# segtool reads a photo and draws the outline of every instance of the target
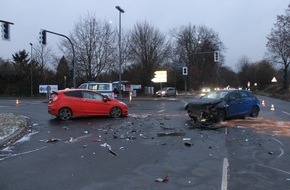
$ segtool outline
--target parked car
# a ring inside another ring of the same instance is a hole
[[[172,96],[176,96],[177,92],[175,88],[173,87],[167,87],[163,88],[155,93],[157,94],[155,95],[162,97],[160,96],[165,96],[167,97]]]
[[[188,113],[188,116],[197,122],[206,121],[210,121],[215,122],[224,121],[225,119],[237,117],[248,117],[246,116],[254,117],[258,117],[260,109],[260,102],[254,94],[249,91],[243,90],[221,90],[217,91],[213,91],[208,93],[204,96],[199,99],[195,99],[186,104],[185,107]]]
[[[69,89],[65,90],[54,91],[51,96],[49,100],[48,111],[49,114],[53,115],[62,120],[68,120],[72,117],[85,116],[107,116],[115,118],[128,115],[128,106],[124,103],[116,99],[108,97],[107,95],[104,95],[95,91],[82,89]]]
[[[111,83],[106,83],[90,82],[86,82],[88,83],[84,83],[79,86],[78,89],[84,89],[96,91],[104,95],[108,95],[110,97],[115,97],[114,89],[113,88],[113,84]]]

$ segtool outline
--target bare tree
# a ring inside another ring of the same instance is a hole
[[[285,15],[278,15],[277,17],[277,21],[272,29],[270,34],[267,37],[268,40],[266,45],[267,49],[271,56],[271,60],[276,63],[283,65],[284,78],[283,85],[283,89],[287,90],[288,91],[289,90],[288,73],[288,68],[290,64],[290,3],[289,5]]]
[[[223,60],[221,56],[219,64],[214,62],[214,51],[223,51],[224,49],[223,43],[220,40],[218,34],[211,29],[204,26],[197,26],[189,24],[188,26],[182,26],[171,31],[172,36],[175,38],[174,45],[174,55],[173,59],[175,63],[178,63],[188,67],[188,77],[189,85],[188,83],[190,89],[198,89],[200,85],[204,85],[206,83],[213,84],[218,82],[219,75],[219,71],[218,67],[222,65]]]
[[[239,59],[238,64],[238,74],[240,85],[245,88],[247,88],[248,82],[250,82],[252,79],[252,72],[251,72],[253,67],[250,65],[252,65],[249,58],[246,56],[244,55]]]
[[[138,66],[140,74],[139,75],[141,84],[144,86],[151,84],[151,80],[153,77],[153,73],[159,68],[167,61],[169,53],[170,48],[169,43],[166,39],[166,36],[152,26],[151,26],[146,22],[138,23],[135,25],[130,37],[130,57],[129,59],[133,65]]]
[[[37,63],[39,67],[40,73],[39,73],[41,81],[38,82],[43,82],[45,77],[44,74],[45,69],[51,69],[53,65],[53,57],[51,48],[38,43],[34,45],[33,46],[33,55],[32,59]]]
[[[89,80],[97,81],[100,74],[107,71],[111,69],[114,63],[114,53],[116,50],[116,36],[112,27],[108,22],[102,21],[97,21],[94,15],[87,14],[88,16],[79,20],[75,25],[74,29],[70,36],[70,38],[73,43],[75,47],[76,63],[76,69],[78,77],[84,80],[91,81]],[[70,44],[66,41],[63,41],[62,46],[63,51],[67,54],[67,58],[72,59],[72,52]]]

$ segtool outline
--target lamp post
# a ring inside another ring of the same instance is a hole
[[[121,55],[122,57],[121,50],[121,14],[125,12],[120,6],[116,6],[115,8],[119,11],[119,39],[118,43],[119,47],[119,92],[120,98],[122,98],[121,89],[122,86],[121,81],[121,65],[122,60],[120,59],[122,59]]]
[[[31,58],[30,62],[31,66],[30,71],[31,77],[30,75],[31,79],[31,98],[33,95],[33,71],[32,66],[33,62],[32,57],[33,53],[32,55],[33,48],[33,44],[31,43],[30,42],[31,50],[31,56],[30,60]]]

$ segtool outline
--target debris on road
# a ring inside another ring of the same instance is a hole
[[[110,149],[109,148],[109,153],[114,156],[118,156],[118,154]]]
[[[141,134],[138,136],[145,138],[143,139],[147,139],[147,137],[142,134]]]
[[[62,139],[52,138],[48,140],[47,139],[46,143],[52,143],[60,141]]]
[[[114,156],[118,156],[118,154],[112,150],[110,145],[106,143],[102,144],[99,146],[106,147],[108,148],[109,154],[110,154]]]
[[[204,129],[210,129],[214,130],[226,127],[225,125],[221,125],[221,123],[209,122],[205,121],[197,122],[193,120],[190,120],[186,123],[190,124],[190,127],[188,128],[193,129],[197,128]]]
[[[157,135],[161,137],[162,136],[183,136],[186,134],[183,132],[177,132],[173,131],[175,132],[158,132]]]
[[[174,128],[172,127],[168,127],[160,126],[162,129],[167,130],[174,130]]]
[[[184,145],[190,147],[192,146],[192,143],[189,142],[185,142]]]
[[[168,180],[169,175],[167,175],[163,178],[159,178],[155,179],[155,182],[167,182]]]
[[[63,129],[68,130],[70,128],[67,126],[62,127]]]

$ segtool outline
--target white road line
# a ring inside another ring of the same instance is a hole
[[[274,140],[283,146],[285,145],[279,140],[275,138],[271,138]]]
[[[160,113],[166,111],[164,110],[161,110],[157,111],[157,113]]]
[[[226,158],[224,158],[223,163],[223,168],[222,179],[221,190],[227,190],[227,184],[228,182],[227,183],[228,176],[227,178],[228,172],[228,165],[229,167],[228,159]]]
[[[15,154],[10,154],[6,157],[0,159],[0,161],[10,158],[21,155],[27,154],[41,150],[47,147],[48,146],[43,146],[43,147],[36,149],[28,151]]]
[[[276,168],[265,165],[261,164],[256,164],[258,165],[262,167],[263,167],[275,170],[286,174],[290,175],[290,172],[286,171]]]
[[[290,113],[286,112],[287,111],[282,111],[282,113],[283,113],[290,116]]]
[[[283,149],[281,147],[280,150],[281,151],[280,155],[277,156],[277,158],[281,157],[284,153]]]

